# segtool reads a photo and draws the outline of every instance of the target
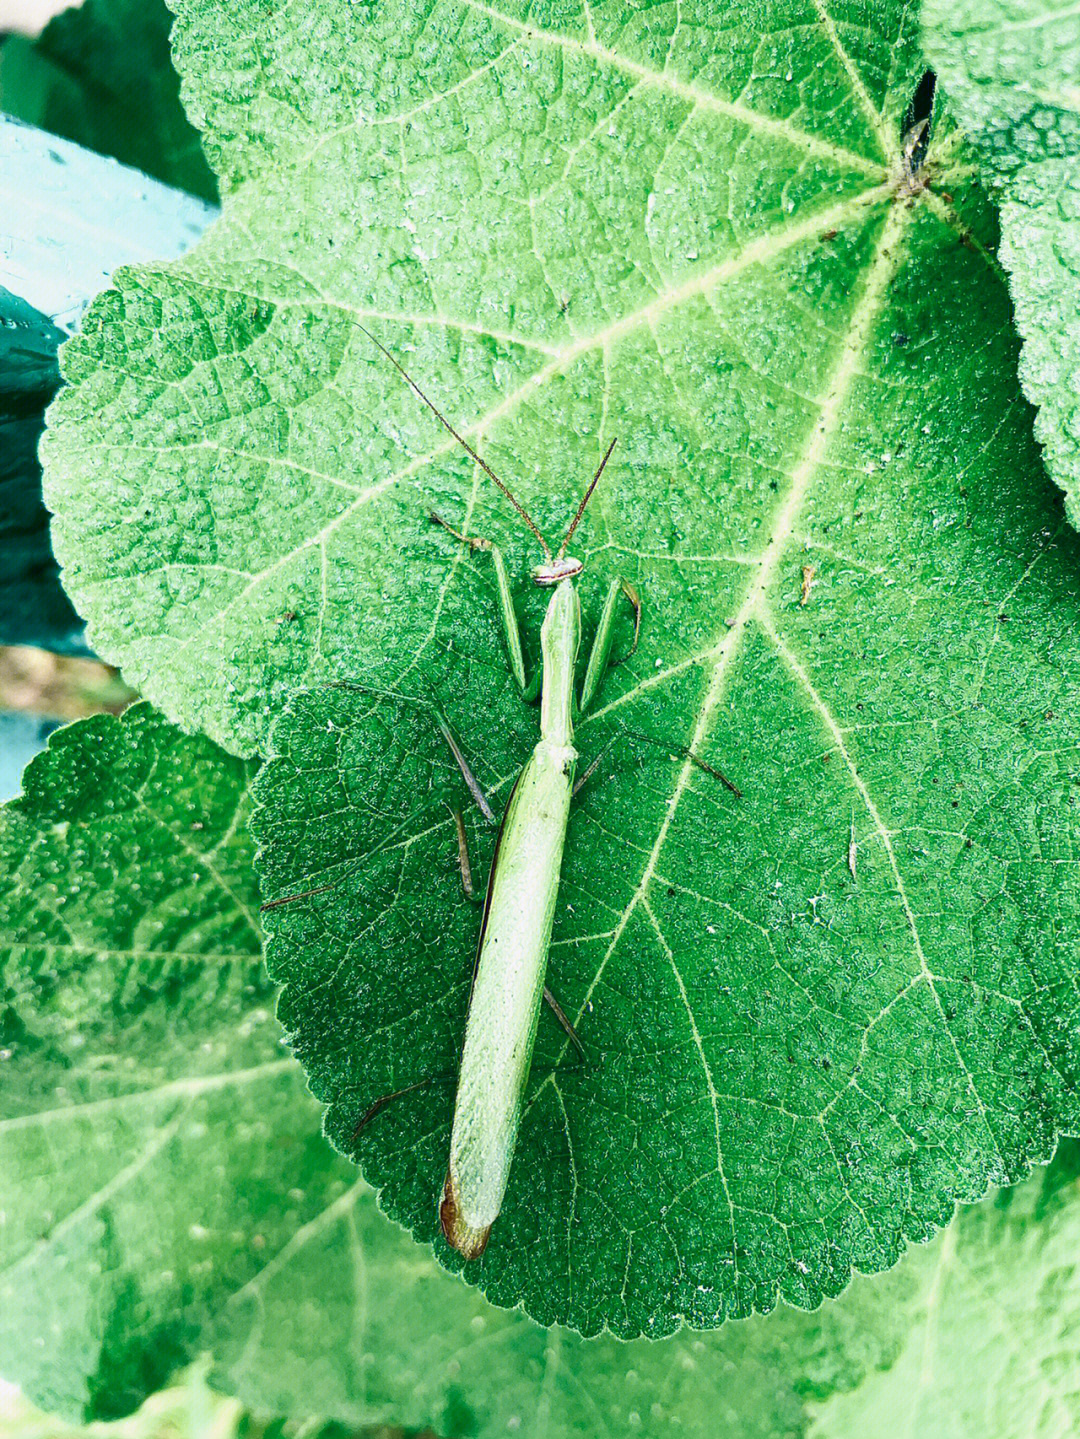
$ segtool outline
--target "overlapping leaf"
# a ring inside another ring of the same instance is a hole
[[[1080,1325],[1080,1293],[1076,1281],[1077,1167],[1080,1159],[1074,1142],[1065,1143],[1052,1167],[1014,1191],[1000,1191],[992,1200],[963,1213],[925,1256],[910,1324],[895,1360],[865,1373],[852,1388],[808,1397],[809,1439],[858,1439],[902,1426],[905,1431],[945,1439],[963,1439],[986,1432],[1023,1439],[1044,1439],[1071,1434],[1080,1422],[1080,1390],[1073,1362]],[[883,1283],[889,1284],[903,1274],[907,1261]]]
[[[173,267],[124,273],[64,355],[71,386],[53,412],[48,483],[67,580],[99,646],[175,718],[249,750],[298,684],[336,676],[441,698],[490,788],[505,786],[535,732],[505,673],[489,572],[425,519],[427,509],[503,543],[519,585],[533,556],[507,508],[369,343],[360,326],[376,329],[556,534],[610,434],[618,457],[581,532],[587,629],[609,575],[627,573],[646,601],[644,643],[609,680],[580,742],[590,756],[617,740],[573,820],[551,978],[593,1057],[585,1070],[542,1050],[506,1209],[478,1275],[490,1296],[584,1329],[651,1334],[838,1292],[854,1268],[881,1269],[989,1183],[1017,1177],[1076,1122],[1076,720],[1067,677],[1078,656],[1076,552],[1039,477],[1004,291],[987,256],[993,221],[978,193],[935,147],[918,175],[902,166],[900,125],[921,68],[901,6],[856,14],[809,5],[765,17],[757,7],[639,12],[621,7],[318,4],[180,8],[184,96],[230,189],[223,219],[198,252]],[[343,691],[299,705],[278,738],[261,830],[273,893],[336,874],[393,834],[396,845],[313,902],[276,911],[270,961],[287,986],[285,1014],[340,1144],[379,1093],[453,1072],[477,918],[459,899],[437,742]],[[365,1162],[391,1211],[430,1237],[446,1151],[446,1081],[407,1097],[365,1136]],[[682,756],[686,745],[736,780],[739,801]]]
[[[318,1135],[318,1114],[294,1061],[283,1056],[259,969],[247,817],[249,769],[203,741],[191,740],[140,704],[118,721],[104,716],[68,727],[27,770],[25,796],[4,808],[0,832],[3,1085],[0,1118],[0,1376],[17,1380],[38,1403],[71,1419],[123,1414],[200,1352],[213,1352],[216,1382],[260,1412],[493,1435],[548,1422],[551,1434],[622,1433],[630,1425],[663,1426],[675,1413],[688,1434],[711,1434],[719,1385],[730,1421],[764,1436],[801,1429],[799,1393],[806,1365],[820,1394],[855,1381],[869,1362],[895,1352],[901,1298],[917,1300],[918,1268],[880,1303],[869,1289],[850,1319],[842,1310],[811,1320],[793,1314],[704,1344],[692,1335],[661,1346],[586,1342],[498,1311],[446,1273],[376,1212],[372,1194]],[[777,1391],[762,1409],[762,1387]]]
[[[182,6],[177,44],[186,102],[232,192],[214,234],[178,266],[125,271],[90,314],[63,362],[72,387],[52,413],[48,483],[67,586],[91,621],[95,645],[173,717],[237,749],[252,749],[287,690],[311,675],[389,669],[434,650],[432,623],[443,615],[478,648],[486,631],[458,593],[456,556],[431,540],[423,514],[434,505],[512,537],[507,516],[357,326],[377,327],[553,527],[567,515],[608,431],[621,432],[621,459],[587,534],[602,545],[605,516],[613,525],[611,562],[636,568],[649,550],[652,606],[667,609],[672,657],[694,652],[742,588],[734,562],[752,556],[783,499],[777,470],[801,450],[836,362],[857,286],[889,204],[887,158],[910,87],[911,36],[857,33],[860,69],[812,8],[799,29],[757,34],[756,11],[715,34],[708,16],[673,37],[612,4],[586,21],[538,11],[529,22],[471,5],[357,7],[332,0],[298,15],[286,5]],[[689,607],[672,563],[690,553],[702,557]]]
[[[959,4],[929,0],[924,9],[927,46],[988,179],[997,184],[1001,198],[1001,259],[1009,274],[1018,327],[1024,339],[1019,375],[1026,395],[1040,410],[1036,426],[1050,474],[1066,493],[1066,508],[1074,524],[1080,524],[1080,289],[1080,20],[1074,7],[1056,0],[964,0]]]
[[[841,1300],[810,1316],[788,1310],[704,1337],[688,1333],[660,1342],[587,1341],[497,1310],[446,1273],[376,1212],[371,1193],[316,1135],[317,1114],[293,1062],[282,1059],[254,956],[245,768],[201,741],[184,738],[143,705],[122,718],[85,721],[60,734],[27,774],[27,796],[2,812],[4,1033],[0,1126],[1,1375],[19,1380],[35,1399],[70,1418],[124,1413],[196,1354],[211,1352],[214,1382],[263,1415],[430,1428],[441,1434],[579,1436],[682,1433],[703,1439],[722,1428],[760,1439],[866,1434],[904,1414],[945,1439],[966,1439],[990,1402],[997,1439],[1055,1435],[1080,1419],[1073,1374],[1078,1303],[1076,1153],[1070,1148],[1023,1189],[961,1214],[953,1228],[881,1279],[858,1281]],[[103,873],[117,877],[111,906],[94,903]]]
[[[96,717],[60,731],[25,773],[23,797],[4,808],[2,831],[2,1067],[0,1279],[0,1369],[48,1409],[105,1417],[131,1408],[185,1359],[226,1276],[253,1272],[267,1214],[289,1235],[323,1198],[289,1197],[287,1190],[304,1184],[305,1160],[322,1156],[289,1059],[280,1048],[250,894],[250,841],[246,829],[248,766],[220,754],[209,742],[182,737],[144,705],[122,718]],[[246,1166],[260,1178],[241,1205],[233,1194],[235,1174]]]

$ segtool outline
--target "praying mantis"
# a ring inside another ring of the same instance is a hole
[[[465,1259],[477,1259],[484,1251],[504,1198],[514,1152],[542,998],[547,998],[575,1043],[581,1043],[544,984],[572,798],[598,761],[575,783],[578,753],[574,746],[574,719],[588,710],[608,666],[620,594],[634,609],[634,646],[640,633],[641,603],[633,586],[620,576],[610,583],[579,690],[575,687],[582,626],[580,600],[574,583],[585,563],[566,552],[616,444],[610,442],[557,551],[553,551],[525,507],[436,407],[388,349],[365,328],[364,333],[399,372],[411,389],[505,496],[538,542],[544,558],[531,571],[532,582],[552,593],[541,628],[541,663],[531,681],[527,680],[520,633],[505,562],[497,544],[458,533],[437,516],[431,516],[461,542],[490,555],[495,573],[502,629],[512,674],[524,700],[540,699],[540,737],[513,786],[499,830],[487,888],[458,1079],[447,1172],[438,1211],[444,1237]],[[448,725],[441,726],[471,794],[490,817],[490,809]],[[468,872],[463,826],[457,823],[463,878]]]

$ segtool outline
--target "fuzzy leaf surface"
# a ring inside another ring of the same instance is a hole
[[[0,1126],[0,1373],[19,1382],[42,1407],[71,1416],[108,1417],[132,1408],[184,1361],[226,1276],[251,1269],[270,1202],[286,1237],[308,1214],[286,1191],[303,1181],[304,1155],[322,1156],[309,1118],[297,1112],[294,1064],[281,1050],[250,892],[251,844],[246,825],[250,766],[224,755],[208,741],[183,736],[144,704],[115,719],[101,715],[58,731],[25,771],[23,796],[4,807],[0,836],[0,995],[3,1111]],[[244,1204],[233,1198],[233,1177],[245,1164],[254,1176]]]
[[[125,271],[64,352],[68,388],[53,409],[46,453],[58,553],[95,645],[177,721],[249,751],[299,685],[341,677],[441,699],[488,787],[502,795],[536,732],[506,673],[489,567],[426,521],[427,509],[504,545],[533,651],[538,611],[525,577],[536,554],[505,504],[362,334],[373,327],[521,493],[545,531],[558,535],[610,435],[621,443],[579,537],[587,633],[609,577],[622,571],[646,603],[642,647],[610,676],[579,741],[587,758],[614,744],[573,817],[550,977],[594,1061],[575,1071],[545,1034],[506,1209],[476,1277],[491,1297],[582,1329],[650,1335],[837,1293],[854,1269],[881,1270],[990,1183],[1016,1179],[1076,1124],[1076,714],[1067,679],[1080,649],[1075,546],[1039,476],[1004,288],[987,261],[994,215],[942,147],[919,178],[900,169],[900,125],[922,67],[904,5],[832,12],[809,3],[767,17],[757,6],[640,13],[624,6],[319,4],[180,5],[177,46],[184,96],[227,187],[224,217],[195,252],[172,266]],[[280,730],[260,828],[269,896],[383,850],[335,891],[274,913],[269,962],[286,987],[283,1013],[340,1146],[374,1098],[455,1069],[478,915],[459,900],[439,743],[343,691],[299,704]],[[364,1136],[364,1164],[390,1212],[429,1239],[445,1161],[450,1085],[408,1096]],[[685,746],[733,778],[740,801],[683,756]]]
[[[491,1439],[510,1430],[535,1439],[621,1439],[628,1431],[661,1439],[674,1429],[698,1439],[729,1431],[751,1439],[861,1439],[903,1425],[935,1439],[969,1439],[988,1423],[996,1439],[1061,1439],[1080,1424],[1075,1355],[1080,1325],[1080,1154],[1068,1141],[1050,1167],[968,1209],[928,1245],[915,1247],[889,1275],[857,1278],[846,1293],[811,1315],[785,1308],[702,1336],[687,1331],[660,1341],[585,1340],[562,1329],[541,1330],[519,1313],[500,1312],[445,1274],[375,1212],[370,1190],[299,1243],[262,1291],[266,1323],[248,1342],[245,1363],[223,1371],[247,1402],[302,1420],[313,1372],[325,1412],[346,1422],[429,1426],[439,1433]],[[364,1269],[343,1271],[342,1256],[360,1254]],[[366,1314],[367,1335],[352,1339]]]
[[[1018,327],[1024,342],[1018,373],[1026,396],[1040,409],[1035,425],[1049,473],[1065,492],[1067,511],[1074,525],[1080,526],[1080,241],[1080,19],[1074,7],[1055,0],[963,0],[958,4],[929,0],[923,9],[927,48],[987,178],[1001,193],[1001,260],[1008,273]]]
[[[887,1432],[900,1421],[905,1431],[939,1439],[967,1439],[984,1431],[1012,1439],[1052,1439],[1073,1433],[1080,1422],[1080,1390],[1073,1358],[1080,1329],[1080,1268],[1076,1261],[1080,1203],[1080,1154],[1074,1141],[1065,1141],[1051,1166],[1015,1189],[998,1191],[992,1199],[960,1213],[954,1224],[914,1261],[912,1289],[895,1297],[906,1306],[907,1323],[894,1355],[864,1372],[858,1382],[826,1397],[807,1392],[808,1439],[857,1439]],[[907,1259],[881,1285],[900,1280],[908,1266]],[[852,1288],[850,1299],[866,1294],[865,1281]]]

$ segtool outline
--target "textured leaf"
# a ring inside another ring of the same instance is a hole
[[[376,1212],[372,1195],[318,1135],[317,1112],[294,1061],[283,1058],[258,967],[246,816],[248,769],[204,741],[183,737],[144,704],[117,720],[101,716],[62,730],[26,773],[26,796],[4,808],[0,833],[3,1024],[0,1053],[0,1373],[19,1381],[35,1401],[71,1419],[127,1412],[198,1352],[214,1350],[217,1383],[263,1413],[435,1427],[447,1435],[494,1435],[547,1419],[550,1434],[622,1433],[631,1422],[662,1423],[677,1413],[688,1435],[712,1433],[719,1388],[725,1412],[764,1437],[800,1431],[796,1352],[816,1371],[821,1392],[855,1377],[894,1343],[897,1284],[880,1306],[869,1289],[856,1321],[837,1310],[813,1319],[790,1313],[706,1343],[691,1335],[657,1346],[545,1333],[519,1314],[502,1313],[446,1273]],[[762,1409],[762,1384],[776,1393]]]
[[[899,129],[922,67],[898,6],[834,15],[808,4],[768,18],[756,7],[638,13],[625,7],[351,6],[323,0],[311,7],[182,5],[178,43],[186,99],[230,188],[222,222],[179,265],[125,272],[64,352],[70,386],[52,411],[47,479],[67,581],[99,648],[182,723],[249,750],[299,683],[336,675],[440,696],[490,787],[508,781],[535,735],[535,717],[513,694],[497,632],[489,569],[424,520],[428,508],[504,543],[534,644],[537,597],[523,593],[531,552],[512,515],[357,328],[373,324],[556,533],[609,434],[621,448],[581,534],[587,629],[611,573],[628,573],[647,606],[641,650],[611,676],[580,744],[589,757],[618,737],[573,820],[551,982],[580,1025],[592,1065],[559,1064],[547,1030],[505,1213],[477,1276],[491,1297],[583,1329],[651,1334],[838,1292],[854,1269],[880,1270],[990,1183],[1019,1177],[1080,1119],[1076,1097],[1076,713],[1069,676],[1080,649],[1075,546],[1038,474],[1004,289],[986,259],[994,222],[978,191],[932,147],[929,173],[903,173]],[[454,1070],[477,918],[459,899],[436,740],[341,696],[301,707],[282,731],[262,829],[271,891],[306,886],[400,826],[398,845],[330,894],[276,913],[270,962],[287,987],[284,1012],[340,1144],[366,1104],[387,1090]],[[365,1167],[392,1213],[429,1238],[445,1159],[450,1090],[444,1079],[404,1099],[364,1135]],[[739,784],[739,801],[677,753],[687,744]]]
[[[942,0],[924,0],[922,16],[927,47],[953,110],[967,132],[969,143],[992,175],[1008,175],[1030,163],[1052,158],[1065,159],[1080,153],[1080,20],[1073,5],[1054,0],[956,0],[949,6]]]
[[[1026,396],[1040,408],[1035,427],[1051,475],[1066,493],[1066,509],[1074,525],[1080,525],[1080,240],[1080,16],[1073,5],[1047,0],[926,0],[924,15],[928,48],[987,177],[1001,186],[1001,259],[1009,274],[1017,325],[1024,341],[1019,374]]]
[[[994,1401],[994,1439],[1060,1435],[1080,1419],[1072,1376],[1080,1282],[1075,1145],[1021,1189],[961,1214],[952,1228],[881,1279],[857,1280],[842,1299],[809,1316],[789,1309],[702,1337],[686,1332],[659,1343],[583,1339],[492,1308],[377,1214],[371,1193],[316,1134],[317,1113],[293,1062],[282,1059],[254,957],[245,766],[174,730],[142,704],[122,717],[86,720],[60,733],[27,774],[27,796],[3,811],[3,1085],[0,1091],[0,1371],[67,1418],[124,1413],[195,1354],[213,1350],[213,1381],[256,1410],[300,1421],[329,1416],[357,1426],[383,1422],[484,1439],[512,1431],[551,1439],[679,1432],[702,1439],[722,1429],[757,1439],[878,1433],[884,1422],[857,1427],[863,1412],[903,1416],[913,1396],[926,1434],[964,1439],[976,1432],[972,1404]],[[109,906],[99,897],[114,875]]]
[[[449,547],[432,544],[420,517],[432,502],[457,514],[475,489],[475,520],[511,533],[506,517],[356,326],[373,322],[507,469],[554,524],[596,455],[598,428],[619,428],[623,456],[590,532],[595,546],[603,515],[626,510],[615,544],[654,552],[653,604],[682,598],[669,553],[746,557],[782,501],[768,484],[800,451],[817,415],[812,401],[837,365],[841,335],[888,208],[883,143],[897,151],[897,112],[908,104],[911,37],[856,33],[864,76],[810,6],[800,33],[754,34],[755,12],[734,31],[687,25],[663,71],[668,35],[612,4],[595,17],[603,35],[591,43],[574,17],[531,36],[517,18],[441,2],[429,13],[399,0],[372,8],[331,0],[300,15],[283,4],[213,7],[192,1],[179,14],[178,54],[189,111],[207,127],[206,148],[235,190],[212,237],[180,266],[126,272],[91,312],[63,362],[73,387],[52,414],[50,497],[69,590],[91,619],[95,647],[179,722],[248,752],[263,735],[276,698],[319,670],[348,671],[431,645],[431,597],[461,622]],[[699,642],[720,610],[699,604],[671,625],[676,654]],[[709,591],[737,588],[705,569]]]
[[[248,766],[221,755],[208,741],[183,738],[143,704],[117,720],[102,715],[59,731],[25,772],[23,797],[5,807],[0,835],[2,963],[0,1022],[3,1118],[0,1122],[0,1368],[48,1409],[103,1417],[130,1409],[187,1358],[227,1277],[254,1272],[261,1226],[272,1217],[281,1243],[310,1216],[312,1200],[287,1192],[304,1184],[305,1162],[323,1158],[292,1064],[280,1051],[250,893],[250,844],[245,825]],[[242,1204],[233,1195],[234,1176],[246,1165],[255,1176]]]
[[[198,134],[187,120],[179,101],[179,81],[170,61],[168,38],[172,20],[163,0],[85,0],[55,17],[35,40],[11,35],[0,48],[0,110],[136,168],[182,190],[212,200],[216,198],[216,184],[200,148]]]
[[[19,793],[21,786],[21,775],[28,761],[43,748],[49,735],[58,725],[59,721],[18,711],[0,711],[0,801],[5,802]]]
[[[933,1439],[968,1439],[988,1431],[998,1439],[1062,1439],[1080,1423],[1075,1357],[1080,1314],[1080,1196],[1076,1147],[1067,1144],[1051,1168],[961,1215],[932,1245],[916,1247],[888,1276],[858,1279],[842,1297],[810,1315],[787,1309],[703,1336],[685,1332],[662,1341],[584,1340],[563,1330],[540,1330],[521,1315],[495,1311],[438,1270],[386,1222],[370,1216],[369,1197],[299,1247],[264,1292],[265,1323],[248,1347],[245,1364],[228,1370],[246,1401],[300,1417],[315,1388],[327,1411],[354,1424],[391,1416],[400,1424],[429,1424],[440,1434],[490,1436],[514,1432],[545,1439],[683,1433],[696,1439],[729,1432],[751,1439],[860,1439],[889,1432],[900,1422]],[[354,1229],[360,1228],[367,1281],[366,1305],[359,1311],[351,1279],[328,1283],[344,1252],[355,1255]],[[367,1316],[367,1340],[348,1339]]]

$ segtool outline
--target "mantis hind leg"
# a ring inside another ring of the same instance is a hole
[[[631,648],[617,663],[629,659],[636,649],[640,635],[642,604],[636,588],[624,578],[618,577],[611,582],[605,600],[589,657],[580,695],[579,709],[583,714],[587,711],[608,668],[618,601],[620,593],[628,600],[634,610],[634,633]]]
[[[451,526],[437,514],[431,513],[431,519],[454,537],[474,550],[490,553],[495,571],[501,623],[511,671],[522,695],[529,702],[536,701],[540,692],[540,670],[535,673],[531,682],[527,680],[519,624],[515,610],[507,571],[501,551],[495,543],[489,540],[465,535]]]

